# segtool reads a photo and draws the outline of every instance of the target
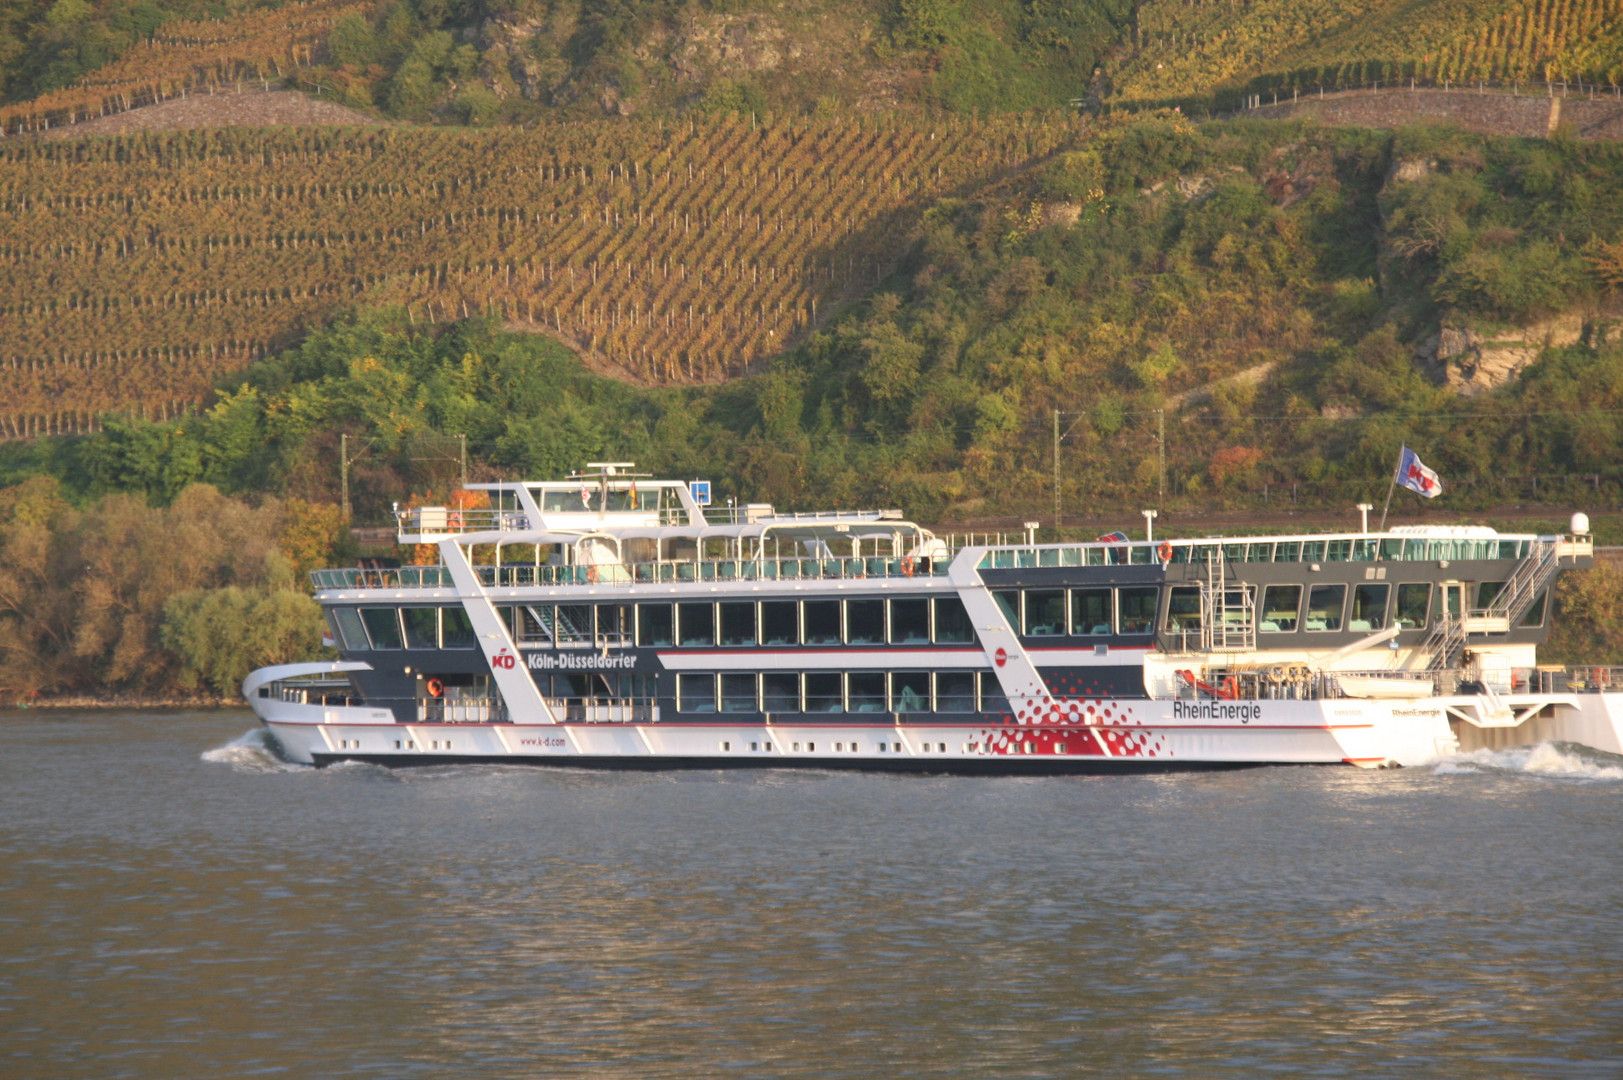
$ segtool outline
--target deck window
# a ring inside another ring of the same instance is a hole
[[[770,601],[761,603],[761,640],[764,645],[771,646],[795,645],[799,642],[798,605],[793,601]]]
[[[930,643],[929,599],[892,599],[890,603],[890,642],[901,644],[911,644]]]
[[[937,710],[943,712],[968,712],[976,710],[975,676],[974,672],[938,672],[936,676],[936,694]]]
[[[1502,581],[1487,581],[1478,583],[1476,598],[1476,608],[1483,609],[1489,608],[1504,590],[1506,582]]]
[[[785,672],[769,672],[762,675],[762,711],[769,713],[792,713],[801,711],[800,688],[800,678],[798,674]]]
[[[1311,588],[1305,620],[1307,631],[1338,631],[1342,629],[1342,621],[1347,589],[1346,585],[1316,585]]]
[[[331,612],[339,640],[346,651],[364,651],[370,649],[370,644],[363,623],[357,610],[353,608],[333,608]]]
[[[1193,587],[1178,587],[1170,590],[1166,619],[1164,627],[1170,633],[1197,632],[1201,629],[1201,613],[1200,590]]]
[[[588,646],[592,643],[594,614],[591,605],[559,605],[554,610],[555,639],[558,645]]]
[[[723,602],[719,604],[720,643],[724,646],[748,646],[757,644],[756,605],[752,602]]]
[[[758,711],[756,675],[751,673],[722,673],[720,678],[721,686],[720,708],[723,713],[752,713]]]
[[[1112,605],[1112,591],[1108,589],[1077,589],[1071,593],[1071,605],[1072,633],[1079,635],[1109,635],[1113,632]]]
[[[678,708],[680,712],[703,713],[716,713],[716,681],[714,674],[683,673],[678,675]]]
[[[837,713],[843,711],[843,701],[840,674],[831,672],[808,673],[804,676],[805,690],[805,711],[811,713]]]
[[[1418,629],[1428,625],[1432,585],[1428,583],[1411,583],[1397,585],[1395,618],[1397,626],[1404,629]]]
[[[980,707],[982,712],[1005,713],[1010,712],[1010,705],[995,674],[989,671],[979,673]]]
[[[966,610],[958,597],[934,599],[934,640],[938,643],[972,643],[975,639],[974,631]]]
[[[1369,632],[1383,630],[1386,626],[1386,614],[1390,590],[1390,586],[1386,584],[1363,584],[1355,586],[1352,597],[1352,605],[1349,617],[1348,629],[1354,632]]]
[[[1311,563],[1321,562],[1325,561],[1326,541],[1320,540],[1316,541],[1305,541],[1302,545],[1301,561]]]
[[[848,712],[882,712],[886,710],[885,676],[883,672],[852,672],[847,675],[847,700]]]
[[[650,647],[669,646],[674,643],[673,628],[673,609],[671,604],[638,604],[637,609],[637,639],[640,646]]]
[[[471,649],[477,646],[477,640],[467,612],[459,607],[441,609],[441,640],[443,648],[452,649]]]
[[[1288,542],[1280,541],[1275,546],[1273,562],[1296,562],[1300,560],[1302,546],[1301,542]]]
[[[602,647],[623,647],[632,643],[632,610],[630,605],[604,604],[596,607],[597,646]]]
[[[1264,563],[1272,561],[1274,546],[1274,542],[1251,542],[1247,548],[1246,561],[1254,563]]]
[[[1302,585],[1268,585],[1264,590],[1260,624],[1258,628],[1260,632],[1292,632],[1297,629],[1302,593]]]
[[[715,612],[714,605],[707,603],[681,603],[677,605],[678,617],[679,643],[683,646],[707,646],[715,644]]]
[[[995,591],[993,595],[998,607],[1010,626],[1018,633],[1022,629],[1021,606],[1021,593],[1015,590]]]
[[[1548,600],[1548,592],[1538,595],[1518,624],[1521,627],[1532,628],[1544,625],[1546,608]]]
[[[1118,617],[1118,632],[1122,634],[1147,634],[1152,632],[1154,624],[1159,591],[1155,586],[1122,588],[1117,591]]]
[[[806,601],[803,605],[803,643],[809,645],[828,645],[841,643],[841,605],[839,601]]]
[[[403,641],[396,609],[361,609],[361,616],[370,637],[374,649],[385,650],[403,648]]]
[[[855,644],[878,644],[886,641],[885,616],[885,602],[881,600],[851,600],[846,602],[846,641]]]
[[[1062,590],[1031,590],[1025,596],[1026,634],[1030,636],[1059,636],[1067,633],[1066,607],[1066,593]]]
[[[434,608],[409,608],[403,608],[401,614],[404,627],[406,647],[416,649],[433,649],[438,647],[438,610]]]
[[[922,712],[929,711],[931,706],[930,672],[896,672],[891,675],[891,710],[898,712]]]

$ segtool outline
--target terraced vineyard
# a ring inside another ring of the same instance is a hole
[[[169,21],[151,38],[74,85],[25,102],[0,107],[0,134],[39,130],[123,110],[199,90],[235,84],[243,80],[279,80],[290,72],[312,63],[336,20],[351,12],[370,12],[371,0],[296,0],[285,5],[237,14],[228,21]]]
[[[1363,0],[1350,4],[1280,0],[1148,0],[1138,11],[1131,56],[1116,74],[1116,92],[1120,100],[1163,100],[1202,95],[1261,76],[1275,75],[1280,86],[1312,87],[1411,77],[1440,84],[1490,80],[1577,80],[1605,85],[1623,82],[1623,0]]]
[[[85,430],[107,409],[168,415],[204,398],[216,381],[348,305],[399,304],[414,321],[442,322],[481,312],[560,336],[652,383],[723,378],[772,353],[885,273],[919,208],[942,195],[978,186],[1055,149],[1078,132],[1076,119],[1053,119],[818,120],[763,124],[733,116],[705,123],[612,121],[542,130],[479,132],[439,129],[247,130],[0,144],[0,425],[0,436]]]

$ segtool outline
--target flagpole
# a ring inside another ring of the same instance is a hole
[[[1399,471],[1403,458],[1403,449],[1400,448],[1400,457],[1392,475],[1387,496],[1384,503],[1378,532],[1384,532],[1384,530],[1391,499],[1394,493]]]

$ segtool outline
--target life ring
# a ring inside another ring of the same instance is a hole
[[[430,698],[438,698],[442,696],[444,688],[443,683],[438,678],[430,678],[425,685],[425,689]]]
[[[911,577],[915,575],[915,559],[911,556],[906,556],[901,561],[901,569],[904,576]]]
[[[1173,548],[1169,541],[1163,541],[1159,546],[1157,550],[1158,559],[1164,564],[1168,564],[1172,560],[1173,554]]]
[[[1222,696],[1227,699],[1232,700],[1237,699],[1239,695],[1237,678],[1233,675],[1229,675],[1224,680],[1222,684]]]
[[[598,580],[598,567],[594,564],[587,567],[586,579],[590,583],[596,583]]]

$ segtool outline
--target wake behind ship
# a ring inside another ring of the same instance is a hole
[[[652,480],[623,463],[595,463],[561,481],[469,485],[486,509],[423,507],[398,512],[399,542],[436,548],[437,566],[315,571],[314,585],[342,659],[262,668],[245,679],[243,693],[291,760],[319,765],[348,760],[397,765],[492,762],[633,768],[805,766],[950,772],[1047,773],[1231,767],[1273,763],[1412,764],[1464,749],[1563,740],[1623,753],[1623,695],[1610,693],[1610,670],[1540,666],[1557,574],[1590,565],[1594,549],[1582,514],[1568,536],[1507,535],[1482,527],[1412,527],[1372,533],[1042,544],[1024,536],[939,536],[891,511],[780,513],[767,504],[708,508],[707,485]]]

